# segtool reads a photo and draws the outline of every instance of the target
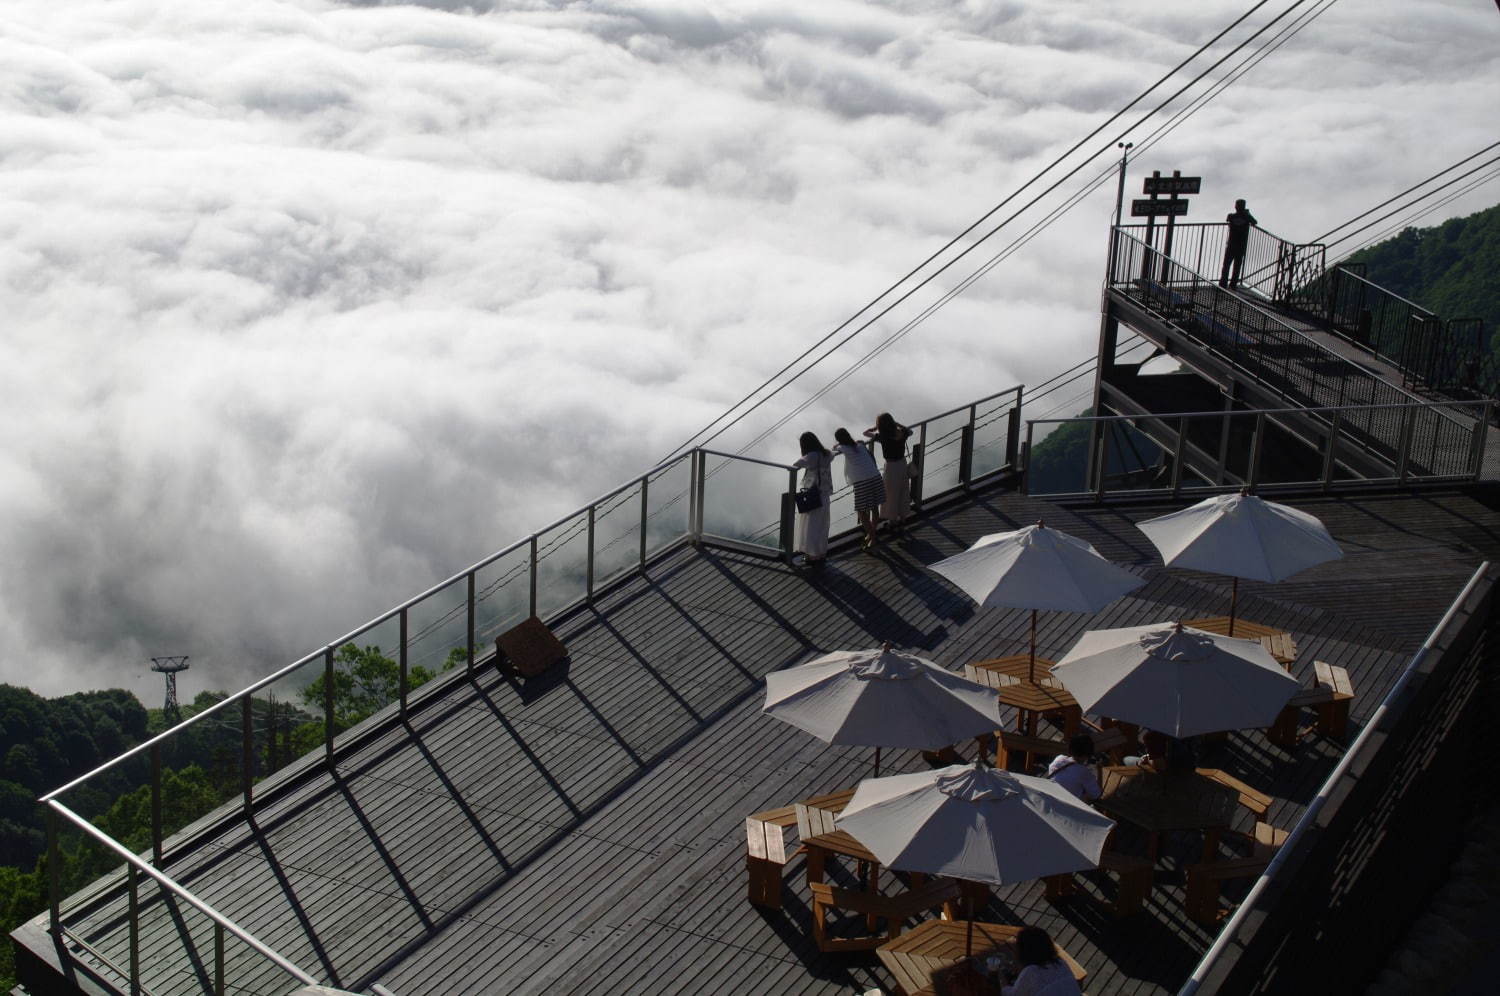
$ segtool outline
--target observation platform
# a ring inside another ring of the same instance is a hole
[[[1185,505],[1185,501],[1056,504],[992,484],[921,518],[905,541],[833,557],[823,571],[802,574],[769,557],[683,545],[556,625],[572,656],[565,671],[523,688],[489,668],[445,675],[403,722],[386,723],[254,813],[191,836],[164,871],[328,985],[362,993],[377,985],[398,996],[470,993],[847,993],[894,985],[875,955],[822,955],[813,944],[802,857],[788,864],[779,913],[746,902],[745,816],[853,784],[870,772],[870,751],[830,747],[760,713],[765,674],[827,651],[892,643],[954,668],[1025,647],[1029,613],[980,609],[924,567],[983,536],[1043,519],[1149,579],[1146,585],[1097,616],[1042,613],[1037,651],[1056,658],[1087,629],[1220,614],[1228,603],[1229,579],[1164,568],[1133,523]],[[1482,560],[1500,560],[1500,489],[1477,485],[1407,492],[1277,495],[1325,521],[1347,555],[1279,585],[1240,584],[1240,616],[1292,632],[1300,651],[1291,672],[1309,686],[1315,658],[1347,669],[1354,684],[1352,738]],[[1081,876],[1083,896],[1049,904],[1038,881],[1001,890],[981,918],[1042,925],[1087,969],[1090,994],[1176,992],[1213,939],[1184,914],[1182,869],[1189,856],[1168,850],[1143,915],[1113,921],[1100,905],[1111,880]],[[1344,748],[1312,736],[1290,753],[1253,734],[1233,734],[1208,760],[1274,797],[1267,821],[1291,828]],[[141,922],[145,990],[157,996],[211,991],[213,932],[205,917],[145,889]],[[128,962],[126,899],[118,889],[69,928],[116,967]],[[283,995],[296,984],[231,938],[232,991]],[[48,958],[45,913],[17,936]],[[885,752],[890,771],[923,767],[916,753]],[[96,961],[97,991],[129,990]]]

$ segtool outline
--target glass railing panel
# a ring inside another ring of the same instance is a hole
[[[466,577],[460,576],[407,608],[406,652],[413,697],[422,696],[421,686],[433,677],[445,671],[466,666],[468,582]],[[391,638],[388,643],[381,644],[382,655],[395,658],[394,650],[399,647],[399,639]],[[483,655],[476,634],[476,658]],[[394,618],[388,625],[400,625]]]
[[[1122,418],[1101,422],[1104,451],[1104,489],[1107,494],[1158,491],[1171,488],[1170,453],[1143,431]],[[1175,430],[1158,422],[1151,430],[1175,436]]]
[[[646,500],[647,512],[647,559],[689,533],[692,454],[685,455],[648,475]]]
[[[352,728],[400,701],[400,634],[398,618],[391,618],[367,628],[333,649],[333,697],[336,748],[349,740]],[[410,616],[407,646],[409,687],[416,688],[426,683],[446,666],[463,666],[466,660],[465,646],[466,607],[461,599],[455,653],[432,661],[433,644],[430,636],[419,640]],[[310,694],[316,699],[322,696],[327,671],[310,685]],[[446,620],[431,633],[443,632],[448,639],[454,639],[455,628]]]
[[[1092,420],[1068,420],[1064,421],[1039,421],[1032,423],[1030,447],[1026,471],[1027,491],[1033,495],[1058,495],[1083,493],[1088,489],[1088,465]]]
[[[561,610],[583,599],[587,593],[588,515],[585,509],[537,535],[537,615],[545,620]]]
[[[842,461],[837,461],[835,467],[835,489],[833,493],[830,511],[830,537],[837,537],[859,529],[857,514],[855,510],[853,491],[852,487],[844,483],[842,469],[839,465]]]
[[[957,412],[929,420],[925,424],[926,432],[922,463],[922,496],[924,501],[930,501],[960,486],[961,429],[969,423],[969,409],[962,409]]]
[[[1407,465],[1408,476],[1414,478],[1460,476],[1472,473],[1472,450],[1475,427],[1482,415],[1482,406],[1466,405],[1433,406],[1416,409],[1412,418],[1410,452]]]
[[[1010,414],[1016,407],[1016,398],[1012,392],[978,405],[976,410],[971,475],[971,479],[976,479],[1001,469],[1007,464],[1007,451],[1011,421]]]
[[[1324,453],[1327,443],[1326,433],[1301,420],[1282,425],[1276,420],[1267,417],[1263,426],[1263,436],[1258,440],[1259,450],[1257,469],[1257,485],[1321,485],[1324,469]]]
[[[257,779],[268,779],[308,753],[323,753],[325,734],[325,711],[322,693],[323,659],[320,654],[315,660],[292,671],[254,693],[252,698],[255,764]]]
[[[719,537],[779,550],[782,498],[789,488],[789,470],[777,466],[741,458],[704,453],[703,534],[709,537]],[[831,471],[835,486],[841,485],[841,469],[837,466]]]
[[[530,614],[530,543],[523,543],[509,552],[503,554],[485,566],[476,569],[475,602],[476,623],[475,630],[476,657],[481,659],[492,653],[497,636],[524,621]]]
[[[637,483],[598,503],[595,508],[594,529],[594,574],[596,590],[609,581],[637,568],[640,564],[642,507],[641,485]]]

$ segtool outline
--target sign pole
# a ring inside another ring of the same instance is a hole
[[[1161,282],[1164,286],[1169,283],[1170,259],[1173,241],[1175,214],[1167,214],[1164,241]],[[1172,177],[1172,199],[1177,199],[1177,190],[1180,185],[1181,174],[1180,170],[1173,170]]]

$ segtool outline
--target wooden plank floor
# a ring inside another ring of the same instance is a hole
[[[521,690],[487,670],[452,683],[406,725],[372,738],[336,768],[197,847],[168,869],[179,881],[305,968],[353,991],[378,982],[399,995],[470,993],[848,993],[891,984],[874,956],[823,956],[810,944],[802,859],[788,865],[782,913],[763,912],[745,901],[743,817],[752,812],[855,784],[870,771],[871,751],[829,747],[760,714],[764,674],[824,652],[893,642],[953,667],[1025,646],[1028,613],[975,608],[922,566],[965,547],[979,536],[1044,519],[1150,579],[1146,586],[1097,615],[1042,614],[1038,651],[1061,656],[1084,630],[1224,612],[1228,579],[1163,568],[1134,522],[1182,505],[1060,506],[992,490],[922,521],[906,542],[836,559],[820,574],[800,575],[774,562],[723,552],[683,549],[561,626],[572,661],[547,687]],[[1314,658],[1348,667],[1357,690],[1355,722],[1369,713],[1481,560],[1500,557],[1500,519],[1495,492],[1309,498],[1291,502],[1325,520],[1348,554],[1277,586],[1241,584],[1241,616],[1292,630],[1301,650],[1293,672],[1308,684]],[[1088,969],[1090,993],[1156,993],[1176,990],[1211,938],[1182,911],[1182,852],[1167,850],[1146,915],[1112,922],[1097,901],[1113,886],[1089,878],[1082,898],[1050,906],[1034,883],[1001,890],[988,916],[1045,926]],[[1254,736],[1234,735],[1212,760],[1276,797],[1270,819],[1289,827],[1335,763],[1338,746],[1310,738],[1289,754]],[[212,964],[212,929],[189,907],[149,902],[142,931],[150,993],[202,992]],[[288,981],[231,940],[227,952],[232,991],[282,994]],[[127,932],[118,902],[73,927],[119,965],[126,963]],[[916,756],[887,751],[889,770],[919,768]]]

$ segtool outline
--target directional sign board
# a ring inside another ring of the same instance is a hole
[[[1131,217],[1158,217],[1162,216],[1173,217],[1187,215],[1189,203],[1186,199],[1173,198],[1167,200],[1133,199],[1131,203]]]
[[[1156,176],[1144,178],[1144,186],[1143,193],[1148,195],[1155,194],[1162,195],[1199,194],[1201,185],[1201,177],[1192,177],[1174,176],[1170,177]]]

